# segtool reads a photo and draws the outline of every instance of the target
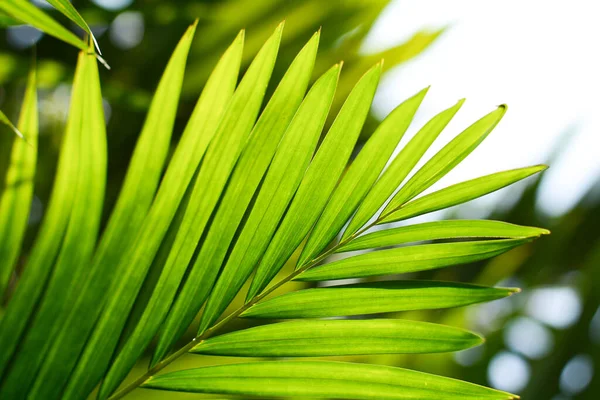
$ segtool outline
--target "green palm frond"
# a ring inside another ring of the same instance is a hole
[[[492,258],[549,232],[544,229],[512,225],[496,221],[443,221],[397,227],[384,225],[470,201],[544,170],[540,165],[485,176],[418,197],[462,161],[488,136],[507,110],[503,105],[474,123],[431,158],[403,184],[422,156],[458,111],[463,101],[431,118],[394,159],[390,159],[428,91],[424,89],[398,106],[378,127],[352,161],[351,157],[366,120],[383,67],[379,60],[364,69],[351,89],[345,92],[342,63],[331,66],[310,86],[321,35],[318,31],[295,57],[272,95],[267,94],[282,42],[283,24],[279,25],[258,51],[238,85],[245,35],[242,30],[214,66],[172,156],[168,156],[187,61],[197,24],[187,30],[174,51],[154,94],[117,202],[103,231],[99,234],[106,176],[106,136],[99,77],[93,48],[80,53],[73,85],[70,109],[50,205],[0,325],[0,398],[84,399],[99,385],[98,398],[120,398],[137,388],[230,395],[367,399],[515,399],[514,395],[439,376],[394,367],[346,362],[277,360],[282,357],[312,357],[449,352],[469,348],[483,342],[476,333],[440,324],[365,316],[396,311],[455,307],[507,297],[519,289],[486,287],[449,282],[402,280],[396,275]],[[10,255],[2,259],[2,278],[13,270],[27,217],[22,207],[5,215],[4,204],[31,203],[32,184],[17,190],[8,185],[2,194],[0,251]],[[163,369],[187,353],[273,359],[163,373]],[[36,153],[16,136],[11,173],[31,180]],[[19,128],[32,142],[36,138],[35,80],[31,78]],[[395,277],[387,282],[365,282],[284,292],[290,282],[315,282],[375,277]],[[151,348],[153,353],[149,370],[117,391],[139,359]],[[243,320],[294,319],[230,332],[232,320]],[[181,347],[176,346],[197,315],[201,315],[197,335]],[[79,24],[79,14],[62,0],[50,2]],[[330,254],[362,251],[331,262]],[[342,107],[334,107],[341,90]]]

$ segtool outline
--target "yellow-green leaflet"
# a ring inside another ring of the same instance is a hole
[[[166,153],[165,148],[169,145],[175,115],[185,60],[185,48],[176,52],[161,81],[136,147],[121,193],[95,255],[90,274],[74,304],[66,323],[52,345],[33,390],[43,392],[46,398],[58,397],[74,366],[93,326],[102,309],[108,288],[114,279],[119,279],[118,263],[123,253],[135,238],[151,204],[161,175]],[[210,80],[204,93],[210,93],[211,100],[201,97],[171,161],[171,165],[165,176],[165,181],[172,181],[168,176],[177,176],[177,183],[173,186],[166,185],[161,191],[168,193],[167,199],[176,204],[182,196],[180,192],[185,190],[214,130],[208,117],[217,118],[233,90],[237,76],[235,62],[230,73],[225,67],[225,78],[217,77],[217,84]],[[184,35],[184,44],[189,42],[193,35],[193,27]],[[221,78],[230,83],[222,85]],[[167,207],[176,207],[170,202]]]
[[[4,191],[0,193],[0,298],[3,297],[18,257],[28,221],[33,193],[34,181],[36,169],[37,146],[38,136],[38,111],[35,67],[31,68],[18,123],[18,128],[13,128],[22,138],[13,137],[12,146],[7,174],[5,180]],[[20,132],[24,132],[27,140],[26,142]],[[0,113],[0,120],[6,117]]]
[[[166,194],[163,184],[150,210],[145,207],[140,211],[149,214],[142,217],[143,224],[132,233],[134,237],[125,248],[121,248],[119,256],[115,254],[116,264],[110,267],[119,276],[114,276],[107,291],[111,293],[99,314],[99,319],[86,345],[70,380],[63,398],[84,397],[89,393],[101,378],[109,362],[134,299],[147,269],[143,256],[152,259],[154,255],[153,244],[147,236],[147,231],[152,231],[157,236],[161,234],[161,224],[167,227],[176,209],[176,202],[185,190],[186,184],[179,184],[184,187],[180,189],[181,193],[174,189],[171,193]],[[136,170],[129,169],[128,175],[143,193],[124,191],[127,197],[119,200],[127,203],[136,201],[136,197],[144,193],[143,201],[152,200],[164,163],[172,130],[188,52],[195,30],[195,23],[185,32],[168,64],[148,114],[142,135],[144,138],[147,128],[155,138],[155,143],[144,140],[144,148],[138,143],[135,153],[144,154],[149,158],[155,154],[156,160],[149,159],[143,161],[150,171],[137,170],[142,164],[135,164]],[[157,209],[161,203],[175,200],[175,205],[168,213]],[[136,178],[148,172],[151,179],[147,182]]]
[[[546,169],[545,165],[535,166],[505,171],[485,176],[453,185],[404,204],[396,210],[382,217],[381,223],[385,223],[403,220],[409,218],[435,211],[463,203],[493,192]]]
[[[288,293],[257,303],[243,313],[241,317],[254,318],[282,319],[291,318],[318,318],[359,315],[429,309],[439,309],[461,306],[503,298],[519,291],[518,289],[504,288],[495,288],[451,282],[425,281],[389,281],[335,286],[323,288],[312,288]]]
[[[347,164],[368,113],[381,73],[381,64],[377,64],[368,71],[364,75],[351,92],[324,139],[304,176],[288,210],[261,260],[247,295],[247,299],[251,299],[263,289],[281,268],[311,229],[325,206]]]
[[[1,110],[0,112],[0,123],[4,124],[5,125],[11,130],[19,137],[22,139],[25,139],[25,136],[21,132],[9,119]]]
[[[420,245],[387,250],[382,250],[356,256],[312,268],[300,274],[295,280],[311,281],[329,280],[398,274],[432,269],[477,261],[499,255],[532,239],[509,239]]]
[[[63,243],[62,239],[66,231],[77,189],[73,183],[76,181],[79,159],[79,140],[77,132],[74,128],[75,117],[70,116],[62,141],[60,155],[52,192],[47,210],[29,257],[22,276],[2,319],[0,333],[0,375],[3,375],[9,361],[43,291],[44,287],[41,283],[46,281],[51,271],[57,255]],[[73,94],[78,96],[81,90],[80,78],[83,70],[79,67],[76,71]]]
[[[76,169],[70,179],[76,191],[72,203],[71,210],[62,245],[43,295],[32,318],[28,323],[28,330],[21,340],[18,351],[13,358],[0,390],[0,397],[14,398],[20,395],[24,389],[30,387],[43,360],[50,342],[47,337],[53,337],[62,325],[65,315],[60,313],[72,302],[77,284],[86,274],[96,244],[103,204],[106,174],[106,134],[99,77],[95,55],[80,53],[67,125],[67,137],[73,135],[79,159]]]
[[[17,20],[30,25],[48,34],[57,38],[82,50],[87,51],[89,46],[86,43],[64,27],[32,3],[32,2],[25,0],[2,0],[0,3],[0,11],[4,12],[8,15]]]
[[[177,371],[151,377],[142,387],[156,389],[189,392],[281,397],[298,396],[317,398],[371,399],[393,399],[482,400],[517,399],[511,394],[448,378],[400,368],[376,365],[323,361],[280,361],[278,362],[257,362],[217,366]]]
[[[409,180],[392,199],[381,214],[385,215],[390,213],[428,188],[444,176],[472,152],[489,134],[502,118],[507,109],[506,105],[501,105],[495,110],[474,123],[451,141],[437,153],[420,169]]]
[[[339,232],[369,191],[383,169],[413,118],[427,91],[424,89],[398,106],[381,124],[356,158],[335,190],[323,212],[313,229],[298,261],[298,268],[307,263],[320,253]]]
[[[456,105],[440,113],[427,122],[394,159],[373,187],[365,198],[348,226],[345,230],[341,240],[343,241],[358,231],[377,211],[399,186],[421,158],[428,148],[439,135],[451,120],[463,104],[464,100],[460,100]]]
[[[91,37],[94,43],[96,49],[100,55],[102,54],[100,50],[99,46],[94,35],[88,25],[78,12],[73,6],[69,0],[46,0],[53,6],[81,28]]]
[[[248,146],[254,151],[243,153],[229,182],[229,189],[225,194],[219,209],[225,211],[225,216],[232,219],[221,220],[223,213],[218,212],[213,221],[213,227],[220,227],[217,243],[213,241],[210,245],[220,244],[222,230],[229,229],[229,241],[243,216],[246,207],[250,202],[255,189],[258,186],[283,133],[299,104],[307,88],[318,44],[318,37],[315,36],[290,74],[278,89],[251,133]],[[170,308],[186,269],[186,264],[170,263],[163,269],[155,284],[156,288],[152,294],[135,328],[114,361],[103,383],[100,393],[100,398],[114,389],[139,357],[155,335]],[[212,279],[204,279],[200,286],[208,292],[217,273],[221,260],[209,269]],[[191,285],[190,279],[196,269],[195,265],[184,287],[181,291],[180,297],[191,288],[195,292],[199,291],[198,285]],[[198,259],[204,263],[208,262],[208,257],[200,251]],[[201,305],[205,299],[196,294],[192,298]],[[209,234],[205,240],[203,248],[208,245]],[[225,242],[224,252],[229,246]]]
[[[361,236],[338,248],[335,253],[362,250],[379,247],[388,247],[413,242],[444,239],[475,238],[529,238],[538,237],[545,234],[549,234],[548,230],[540,228],[515,225],[499,221],[487,220],[444,220],[404,226],[377,231]]]
[[[266,249],[312,158],[332,103],[335,94],[341,66],[336,65],[317,80],[306,96],[283,138],[258,194],[255,203],[208,301],[199,326],[199,334],[207,329],[217,318],[235,296],[255,267]]]
[[[416,321],[388,319],[372,319],[368,320],[307,320],[284,322],[260,326],[221,335],[199,343],[189,352],[203,354],[248,357],[311,357],[380,354],[435,353],[457,351],[480,345],[483,341],[481,337],[469,331],[449,326]]]
[[[256,121],[276,59],[279,47],[283,26],[280,24],[261,49],[248,69],[232,98],[221,120],[214,138],[207,151],[196,179],[187,209],[165,265],[164,269],[178,271],[182,268],[188,268],[200,239],[209,223],[211,215],[217,206],[240,154]],[[162,338],[164,329],[159,336],[159,343],[163,340],[168,343],[171,338]],[[170,335],[174,332],[169,330],[166,334]],[[175,326],[181,321],[177,320]]]

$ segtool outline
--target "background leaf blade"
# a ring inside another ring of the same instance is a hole
[[[31,25],[38,29],[67,43],[72,45],[78,49],[86,51],[88,48],[87,44],[48,15],[30,2],[23,0],[4,0],[0,2],[0,11],[3,11],[10,16],[15,19]]]
[[[36,168],[38,133],[38,110],[35,65],[30,72],[17,128],[19,132],[23,132],[26,138],[13,140],[9,165],[5,181],[5,189],[0,195],[0,298],[2,298],[16,263],[23,239],[33,196],[34,180]]]

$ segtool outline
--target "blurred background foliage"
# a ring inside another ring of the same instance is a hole
[[[488,285],[519,286],[524,293],[490,303],[460,309],[402,313],[403,318],[436,321],[469,328],[484,333],[488,341],[482,346],[458,354],[352,357],[352,360],[402,366],[450,376],[519,393],[527,399],[596,399],[600,394],[600,378],[594,373],[600,363],[600,235],[600,185],[595,185],[569,212],[558,217],[546,215],[537,206],[543,174],[520,193],[507,192],[503,206],[486,214],[491,218],[526,225],[546,227],[553,232],[551,236],[514,250],[488,262],[414,274],[419,279],[457,280]],[[322,28],[320,51],[314,75],[318,76],[334,63],[343,60],[344,66],[337,97],[344,98],[361,74],[383,57],[385,71],[409,61],[427,48],[441,34],[442,30],[425,30],[417,32],[405,42],[381,51],[367,53],[363,48],[364,39],[390,0],[205,0],[201,1],[129,0],[73,1],[95,33],[111,69],[101,71],[108,129],[109,165],[106,210],[110,209],[116,197],[152,93],[169,56],[184,29],[198,16],[199,26],[189,59],[174,140],[178,137],[209,72],[222,52],[241,28],[246,28],[245,64],[249,62],[268,35],[281,20],[287,21],[281,51],[273,82],[277,82],[294,55],[315,31]],[[0,16],[0,106],[14,121],[21,100],[27,71],[35,54],[40,84],[40,145],[35,194],[28,230],[29,244],[37,228],[49,194],[65,120],[76,53],[75,49],[30,27],[17,25],[10,18]],[[235,362],[236,358],[187,356],[168,369]],[[0,171],[3,177],[13,136],[5,127],[0,127]],[[133,394],[144,398],[163,398],[165,393],[140,390]],[[76,27],[49,8],[51,15],[77,32]],[[374,114],[365,128],[366,137],[378,121]],[[168,394],[169,398],[201,398],[210,396]],[[293,283],[281,289],[286,291],[307,285],[303,283]],[[147,365],[143,360],[132,373],[136,375]],[[238,298],[230,307],[237,308],[244,299]],[[34,0],[41,7],[50,7],[42,0]],[[332,112],[334,116],[341,104],[337,101]],[[185,341],[193,336],[194,329],[188,332]],[[139,298],[138,309],[145,300]],[[254,324],[248,320],[237,324]],[[554,152],[559,155],[562,144]]]

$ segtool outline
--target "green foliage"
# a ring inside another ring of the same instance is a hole
[[[165,70],[153,98],[117,201],[100,236],[106,177],[106,136],[100,85],[94,48],[70,37],[70,33],[26,1],[2,1],[2,11],[81,48],[73,84],[70,109],[50,205],[0,325],[0,396],[8,398],[83,399],[99,385],[98,398],[120,398],[139,387],[177,391],[255,396],[345,398],[513,399],[511,394],[421,372],[370,364],[271,360],[162,373],[162,369],[187,353],[250,357],[303,357],[450,352],[478,345],[483,340],[475,333],[440,324],[359,316],[395,311],[454,307],[506,297],[517,290],[445,282],[396,280],[300,290],[273,297],[274,292],[292,281],[318,281],[395,275],[466,263],[494,257],[549,232],[542,229],[488,221],[446,221],[370,231],[372,227],[464,203],[544,170],[543,166],[508,171],[469,181],[417,198],[471,153],[506,113],[504,105],[473,124],[442,149],[401,187],[403,181],[461,106],[462,101],[431,119],[385,169],[428,90],[424,89],[398,106],[379,126],[347,168],[367,116],[383,68],[380,62],[371,67],[346,91],[341,63],[320,71],[321,77],[309,88],[321,35],[315,33],[295,58],[272,95],[267,94],[283,39],[283,23],[265,40],[237,86],[245,37],[242,31],[215,64],[172,157],[168,155],[196,22],[184,33]],[[37,125],[34,76],[32,72],[18,128],[29,142],[16,137],[0,217],[10,219],[0,236],[0,250],[8,255],[1,274],[8,277],[17,257],[32,195]],[[116,392],[156,336],[158,340],[149,371]],[[298,319],[220,334],[236,318]],[[91,35],[79,13],[67,1],[50,2]],[[175,345],[204,306],[197,335],[180,348]],[[328,255],[357,250],[364,253],[330,262]],[[17,174],[27,183],[16,193],[10,184]],[[351,315],[360,317],[354,320],[307,319]],[[245,303],[231,306],[237,296],[245,296]],[[335,119],[318,145],[329,118]],[[444,239],[444,243],[405,244]]]
[[[315,361],[283,361],[275,363],[260,362],[219,366],[179,371],[151,378],[143,386],[149,388],[206,393],[215,393],[246,394],[258,396],[310,396],[320,398],[377,399],[404,399],[427,398],[444,400],[473,399],[516,399],[514,395],[455,380],[404,369],[373,365]]]
[[[0,121],[4,123],[18,135],[13,141],[10,157],[10,164],[7,170],[3,193],[0,198],[0,298],[3,297],[9,280],[14,268],[22,243],[29,214],[29,207],[32,200],[37,153],[38,131],[38,112],[35,67],[30,73],[17,129],[0,110]],[[25,132],[25,136],[20,132]]]
[[[0,4],[0,11],[16,21],[29,24],[44,32],[84,51],[88,49],[87,44],[47,14],[30,2],[26,0],[3,0]],[[55,3],[63,3],[63,1],[52,1]],[[76,11],[70,7],[78,15]],[[80,16],[79,19],[83,21]]]

